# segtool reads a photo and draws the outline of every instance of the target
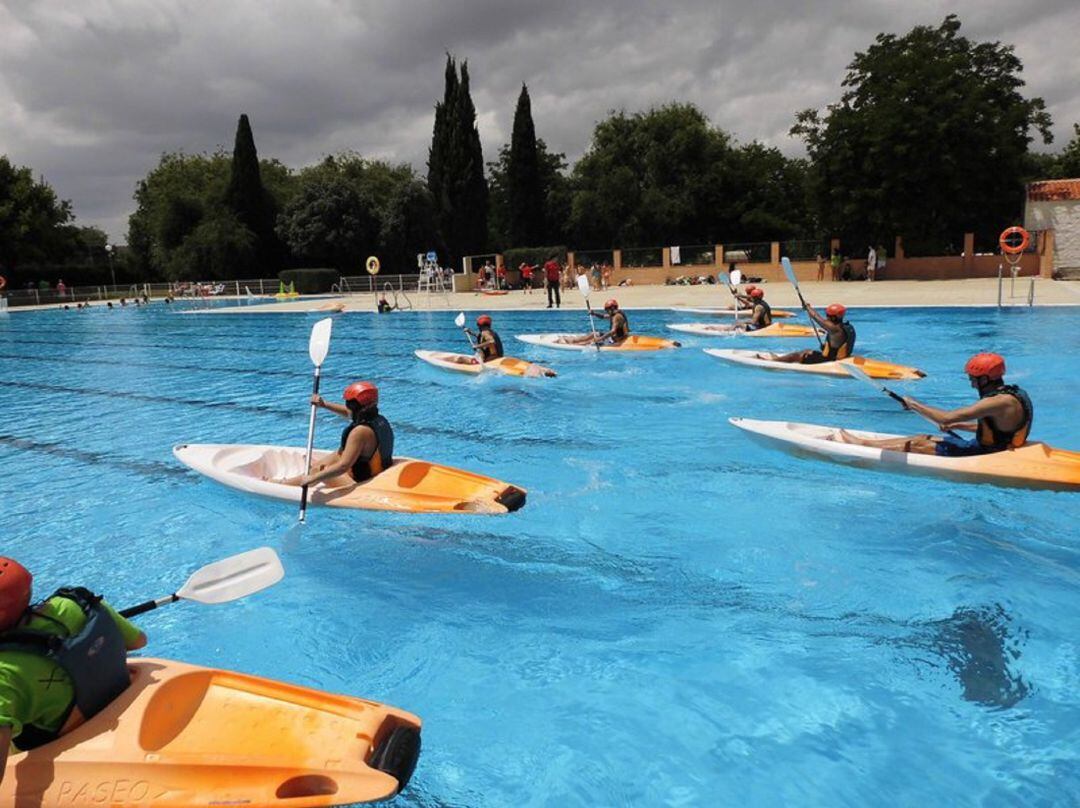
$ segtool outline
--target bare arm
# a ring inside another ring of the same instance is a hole
[[[321,407],[333,413],[345,418],[351,418],[351,414],[346,406],[330,402],[328,402],[320,396],[316,394],[311,397],[311,403],[317,407]]]
[[[298,485],[312,485],[318,482],[338,476],[350,469],[360,456],[365,444],[373,438],[373,433],[369,427],[358,427],[351,432],[345,446],[342,451],[329,461],[312,470],[310,474],[299,479]]]
[[[905,397],[904,401],[908,408],[936,421],[942,429],[957,429],[973,432],[977,430],[977,420],[986,417],[997,417],[1009,415],[1011,407],[1011,400],[1001,395],[982,399],[969,406],[952,410],[945,410],[922,403],[912,398]]]

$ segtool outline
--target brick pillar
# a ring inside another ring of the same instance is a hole
[[[662,247],[662,267],[666,270],[671,268],[670,247]]]
[[[770,251],[770,262],[774,265],[779,265],[781,257],[780,254],[780,242],[771,242]]]
[[[905,258],[902,236],[895,236],[894,247],[894,257],[897,259],[901,259]]]
[[[622,264],[621,249],[613,250],[613,270],[617,270],[622,268]]]
[[[975,259],[974,252],[974,233],[964,233],[963,259],[962,263],[963,273],[965,277],[973,277]]]
[[[1055,241],[1055,230],[1049,229],[1040,232],[1037,237],[1037,251],[1039,259],[1039,276],[1046,278],[1052,278],[1054,267]]]
[[[715,266],[718,270],[723,269],[724,265],[723,257],[724,251],[724,244],[715,244],[714,262]]]
[[[576,262],[575,253],[572,251],[568,251],[567,256],[567,264],[569,268],[574,269],[576,266]]]

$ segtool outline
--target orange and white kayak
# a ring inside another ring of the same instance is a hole
[[[525,504],[527,491],[516,486],[482,475],[444,465],[397,456],[390,468],[368,480],[358,484],[347,474],[309,486],[308,505],[329,507],[421,513],[455,513],[500,514],[517,510]],[[187,466],[231,488],[269,498],[300,503],[302,487],[276,481],[305,473],[304,447],[236,444],[182,444],[173,447],[174,456]],[[311,457],[313,463],[329,456],[331,452],[316,450]]]
[[[694,334],[700,336],[724,336],[731,337],[740,336],[759,338],[796,338],[813,337],[815,332],[810,326],[775,322],[763,328],[750,331],[742,324],[721,324],[700,322],[692,323],[668,324],[667,328],[681,332]]]
[[[159,659],[130,659],[131,686],[103,711],[55,742],[9,757],[0,789],[0,805],[45,808],[79,806],[137,806],[141,808],[193,808],[197,806],[282,806],[309,808],[371,802],[391,798],[407,785],[419,754],[421,721],[413,714],[371,701],[328,693],[254,676]]]
[[[962,482],[995,484],[1001,486],[1080,492],[1080,452],[1058,449],[1041,442],[1030,442],[1021,447],[982,455],[950,457],[889,450],[838,440],[840,428],[793,422],[729,418],[730,423],[762,441],[792,452],[882,471],[943,477]],[[901,438],[905,436],[855,430],[846,430],[852,437],[875,440]]]
[[[715,316],[726,316],[733,317],[737,314],[734,309],[730,307],[670,307],[671,311],[687,314],[701,314]],[[790,318],[796,316],[795,312],[777,309],[771,309],[771,314],[774,319]],[[743,308],[738,310],[738,317],[749,320],[752,315],[752,310]]]
[[[705,353],[727,362],[777,371],[829,376],[841,378],[853,378],[844,368],[844,365],[852,365],[859,368],[872,378],[898,380],[915,380],[923,378],[926,374],[919,369],[879,360],[855,356],[836,361],[813,364],[802,364],[776,361],[775,354],[748,350],[726,349],[704,349]]]
[[[523,342],[544,347],[567,350],[590,351],[597,351],[597,346],[593,343],[591,334],[566,334],[548,333],[546,334],[531,334],[517,335],[517,339]],[[600,351],[614,351],[635,352],[665,350],[680,347],[680,343],[662,338],[642,335],[631,335],[617,344],[603,344],[598,347]],[[578,341],[586,337],[590,338],[588,342]]]
[[[553,377],[557,375],[554,370],[528,361],[512,357],[503,357],[481,363],[472,355],[425,350],[415,350],[415,355],[422,360],[436,367],[455,372],[476,375],[487,372],[495,372],[517,377]]]

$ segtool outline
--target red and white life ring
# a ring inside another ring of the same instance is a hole
[[[1030,246],[1030,235],[1028,231],[1022,227],[1014,226],[1006,229],[1002,232],[999,238],[999,245],[1003,253],[1009,255],[1017,255],[1022,253]],[[1014,237],[1020,236],[1020,242],[1016,243]]]

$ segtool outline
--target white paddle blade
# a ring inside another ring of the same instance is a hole
[[[784,273],[791,284],[796,288],[798,288],[798,281],[789,258],[784,256],[781,260]]]
[[[741,283],[742,279],[742,274],[740,270],[736,269],[731,271],[729,278],[730,278],[730,284],[733,286],[737,286]]]
[[[328,352],[333,322],[332,318],[326,318],[317,322],[312,330],[309,342],[309,354],[312,362],[316,367],[320,367],[325,359]]]
[[[582,295],[587,299],[591,290],[590,284],[588,278],[585,274],[577,276],[577,286]]]
[[[455,324],[458,328],[463,328],[465,324],[465,316],[463,312],[460,312],[454,320]]]
[[[210,564],[195,572],[176,594],[180,598],[207,604],[215,604],[236,600],[264,589],[280,581],[284,576],[284,569],[275,551],[269,547],[261,547]]]
[[[860,368],[851,363],[843,362],[839,364],[850,376],[872,386],[882,393],[888,394],[889,392],[882,383],[877,381],[872,378]]]

